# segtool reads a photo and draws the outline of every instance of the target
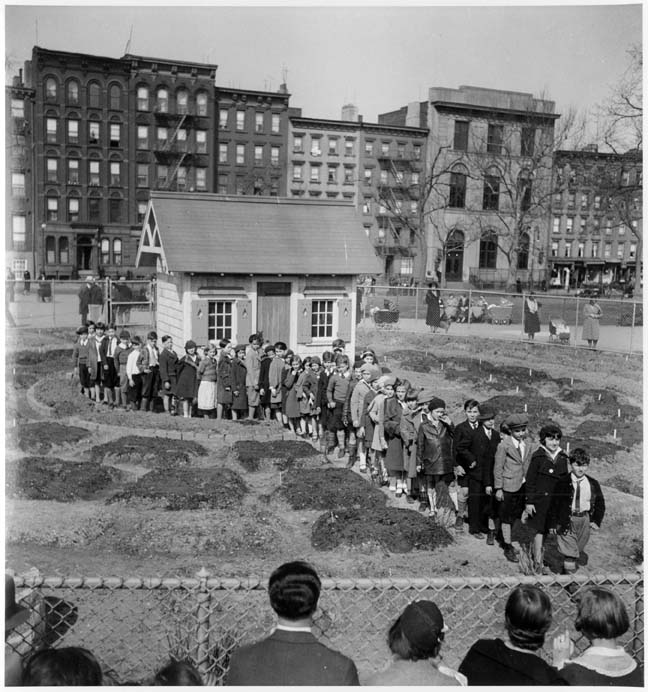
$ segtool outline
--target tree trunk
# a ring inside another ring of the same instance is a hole
[[[637,299],[641,299],[643,293],[643,289],[641,284],[642,272],[642,251],[643,244],[642,237],[638,237],[636,253],[635,276],[635,283],[633,295],[633,298]]]

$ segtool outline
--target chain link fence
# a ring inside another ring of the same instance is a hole
[[[85,646],[97,656],[108,680],[115,684],[145,680],[171,657],[191,657],[207,684],[222,684],[228,669],[231,652],[240,645],[260,639],[272,631],[275,620],[267,598],[267,578],[227,579],[214,578],[204,569],[193,578],[149,578],[15,577],[18,597],[32,609],[32,617],[9,643],[18,651],[44,645]],[[643,576],[638,573],[539,577],[498,577],[406,579],[324,579],[313,633],[328,645],[354,659],[362,679],[384,667],[390,658],[387,643],[387,629],[410,601],[420,599],[434,600],[442,611],[448,628],[442,652],[445,664],[457,668],[472,644],[479,638],[504,637],[504,606],[510,590],[518,584],[531,583],[542,587],[549,594],[553,607],[553,623],[541,655],[551,661],[552,637],[568,628],[575,645],[575,656],[589,645],[574,629],[578,592],[590,585],[602,585],[614,590],[626,605],[632,626],[620,642],[641,664],[644,657]]]

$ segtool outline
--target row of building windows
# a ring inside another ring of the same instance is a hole
[[[408,158],[406,151],[406,143],[394,143],[390,141],[377,142],[373,140],[365,140],[364,147],[365,156],[393,157],[403,159]],[[322,142],[324,135],[316,134],[310,134],[310,156],[323,156]],[[340,146],[341,137],[328,135],[326,152],[330,156],[336,156],[340,154]],[[302,154],[306,152],[305,135],[293,135],[293,153]],[[355,137],[344,137],[343,152],[345,156],[355,156]],[[421,160],[422,147],[418,144],[413,144],[411,150],[411,158],[415,160]]]
[[[81,198],[71,196],[67,198],[65,219],[63,216],[59,197],[49,194],[45,199],[45,219],[49,222],[57,222],[61,221],[76,222],[83,220],[81,214]],[[126,221],[124,214],[125,202],[123,198],[115,195],[108,199],[108,223],[122,223]],[[86,222],[100,222],[103,217],[102,211],[103,199],[99,197],[90,197],[86,200]]]
[[[395,175],[390,176],[389,171],[382,169],[379,173],[379,183],[382,185],[392,185],[399,186],[408,184],[412,187],[420,184],[420,174],[416,170],[406,177],[402,171],[397,171]],[[322,182],[321,172],[322,164],[318,163],[310,163],[310,182]],[[339,165],[329,163],[327,167],[327,182],[334,183],[338,181]],[[293,163],[293,181],[304,181],[304,176],[305,164],[297,163]],[[343,167],[344,173],[344,183],[350,183],[355,182],[355,166],[350,164]],[[363,172],[363,183],[371,186],[374,182],[374,168],[365,168]]]
[[[586,258],[586,245],[583,241],[576,244],[568,240],[562,244],[554,240],[551,244],[551,257],[582,258]],[[589,253],[587,256],[591,258],[600,258],[600,244],[597,242],[592,242],[589,247]],[[626,246],[626,242],[620,242],[616,244],[616,259],[625,259]],[[613,245],[610,241],[603,244],[603,258],[608,259],[613,258]],[[636,243],[628,243],[629,251],[628,259],[635,259],[637,247]]]
[[[165,127],[157,127],[155,131],[156,137],[154,149],[163,150],[169,146],[173,146],[176,151],[187,151],[190,144],[190,132],[185,128],[180,128],[172,129]],[[145,125],[141,125],[137,127],[137,149],[150,149],[150,127]],[[195,130],[193,134],[195,149],[196,153],[207,154],[207,130]]]
[[[466,208],[467,175],[459,172],[451,172],[450,177],[448,204],[449,208]],[[484,179],[482,201],[482,210],[499,210],[501,181],[500,176],[495,174],[485,174]],[[516,199],[510,200],[519,204],[521,211],[528,211],[532,204],[532,183],[530,179],[521,176],[518,181],[518,187],[514,195]]]
[[[46,236],[45,241],[45,254],[46,264],[70,264],[69,238],[63,236],[58,238],[58,242],[54,236]],[[121,265],[123,260],[123,244],[121,238],[108,239],[101,239],[99,247],[101,264],[106,265],[108,264]]]
[[[271,175],[269,182],[263,176],[247,175],[238,175],[234,176],[234,193],[240,195],[261,195],[278,196],[280,179]],[[232,192],[230,185],[231,176],[227,173],[219,173],[217,189],[218,193],[223,194],[227,194]]]
[[[627,187],[633,185],[642,186],[642,169],[618,170],[611,170],[604,163],[600,165],[582,169],[577,169],[567,166],[557,166],[554,172],[556,184],[560,187],[567,184],[569,187],[580,186],[596,186],[600,187],[606,185]]]
[[[552,231],[554,234],[567,233],[574,233],[575,221],[574,217],[565,217],[565,221],[564,228],[561,222],[561,217],[554,215],[552,225]],[[623,235],[631,229],[625,224],[608,218],[604,220],[604,234],[611,235],[615,227],[619,235]],[[587,232],[588,227],[595,233],[600,233],[601,218],[594,217],[588,224],[588,219],[579,217],[579,233],[583,234]],[[632,223],[632,230],[637,231],[638,223],[635,219]]]
[[[355,167],[351,166],[344,166],[343,171],[343,184],[355,184]],[[321,183],[322,179],[321,172],[322,166],[311,164],[309,181],[312,183]],[[338,166],[333,166],[329,165],[327,168],[326,182],[336,184],[339,182]],[[304,181],[304,166],[296,163],[293,167],[293,181],[300,182]]]
[[[275,134],[280,133],[280,114],[276,113],[270,113],[268,122],[268,114],[264,111],[256,111],[237,109],[233,111],[223,108],[219,110],[219,129],[224,130],[231,129],[230,115],[234,113],[233,123],[236,131],[247,131],[252,129],[252,116],[254,116],[253,127],[254,132],[259,133],[267,132],[269,127],[269,132]]]
[[[266,158],[267,154],[265,153],[267,149],[266,145],[235,144],[235,163],[239,165],[247,163],[248,148],[253,145],[253,162],[256,164],[263,164],[268,163]],[[220,164],[225,164],[230,162],[230,151],[231,147],[230,143],[220,143],[218,159]],[[274,145],[270,147],[270,165],[277,166],[280,162],[280,147]]]
[[[519,149],[517,145],[513,151],[513,142],[507,140],[504,125],[493,123],[488,123],[486,146],[486,152],[498,155],[505,154],[514,155],[518,154],[523,157],[534,157],[535,150],[536,128],[531,126],[524,126],[519,129],[520,136]],[[458,151],[469,152],[471,145],[470,131],[471,122],[466,120],[455,120],[454,129],[453,148]],[[482,150],[484,146],[478,145],[473,141],[472,146],[478,150]]]
[[[587,192],[581,192],[580,195],[579,205],[581,210],[592,209],[596,211],[613,206],[613,200],[609,197],[603,196],[599,194],[592,195]],[[562,208],[566,203],[567,209],[575,209],[577,196],[575,192],[558,192],[554,194],[553,201],[555,207]],[[637,210],[641,209],[641,198],[637,195],[632,200],[631,204],[633,209]]]

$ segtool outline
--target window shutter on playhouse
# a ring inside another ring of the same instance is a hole
[[[337,337],[344,340],[347,342],[351,340],[352,324],[353,315],[352,314],[352,300],[347,298],[345,299],[338,299],[338,332]]]
[[[252,331],[251,323],[252,323],[251,315],[252,301],[248,299],[236,300],[236,330],[237,328],[236,341],[237,344],[247,344]]]
[[[208,340],[208,300],[192,300],[191,325],[191,333],[190,338],[195,341],[197,345],[201,346],[207,344]]]
[[[297,338],[298,343],[310,343],[312,339],[312,299],[300,299],[298,302]]]

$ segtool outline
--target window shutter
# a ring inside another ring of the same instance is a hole
[[[312,339],[312,300],[308,299],[300,299],[298,302],[297,338],[298,343],[310,343]]]
[[[252,302],[248,299],[236,300],[236,330],[237,328],[236,341],[237,344],[248,344],[248,339],[252,332],[251,323],[252,325],[251,312]]]
[[[191,323],[191,333],[190,338],[196,342],[199,346],[207,344],[208,340],[208,300],[192,300]]]
[[[352,332],[352,321],[353,317],[352,312],[352,303],[351,299],[338,299],[338,332],[337,337],[344,340],[347,342],[351,340]]]

